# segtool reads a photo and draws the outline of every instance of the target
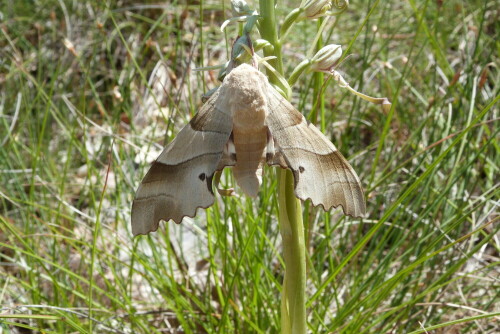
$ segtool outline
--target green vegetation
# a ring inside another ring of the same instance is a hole
[[[0,333],[36,332],[41,333],[278,333],[280,329],[280,296],[284,270],[278,220],[277,173],[268,167],[260,195],[255,201],[241,195],[217,198],[215,205],[179,225],[163,222],[157,232],[133,239],[130,227],[130,207],[135,190],[152,160],[201,106],[201,95],[217,85],[217,71],[193,71],[194,67],[211,66],[226,62],[239,25],[232,23],[221,33],[220,26],[231,14],[227,2],[213,0],[190,2],[124,1],[17,0],[0,3]],[[360,175],[367,199],[367,217],[361,220],[343,216],[340,209],[327,212],[303,203],[307,251],[307,326],[310,333],[495,333],[500,325],[499,268],[499,96],[500,87],[498,2],[492,0],[372,1],[354,1],[344,14],[318,22],[308,20],[292,25],[282,46],[283,71],[286,79],[314,46],[340,43],[347,58],[337,68],[350,85],[365,94],[389,98],[393,106],[388,112],[353,95],[320,73],[302,75],[293,86],[292,103],[328,135]],[[279,24],[301,1],[279,2],[276,11]],[[231,172],[226,170],[221,179],[222,186],[232,187]],[[313,36],[323,22],[327,26],[318,44]]]

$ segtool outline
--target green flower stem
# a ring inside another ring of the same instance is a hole
[[[305,59],[298,65],[295,68],[290,76],[287,81],[290,86],[293,86],[304,71],[310,68],[311,64],[311,63],[310,59]]]
[[[314,104],[318,106],[312,110],[312,114],[310,119],[317,125],[318,119],[318,108],[320,112],[321,130],[323,133],[325,130],[325,107],[324,102],[323,93],[324,74],[320,72],[314,72],[314,82],[313,97],[318,102]],[[316,42],[316,51],[321,50],[323,46],[323,42],[320,34],[318,34]],[[320,18],[317,23],[318,25],[318,30],[322,31],[324,27],[324,19]]]
[[[283,74],[283,67],[281,51],[281,43],[278,38],[274,10],[274,1],[259,0],[260,4],[260,14],[261,18],[259,28],[260,33],[262,38],[268,41],[271,44],[263,49],[265,57],[272,56],[277,57],[268,61],[271,66],[273,66],[278,73]],[[278,79],[273,73],[268,73],[270,82],[279,85],[281,84]]]
[[[296,8],[289,13],[285,19],[280,29],[280,38],[282,38],[286,37],[287,33],[289,32],[289,30],[297,20],[304,10],[303,9],[303,8],[298,7],[300,8]]]
[[[283,250],[285,265],[285,275],[283,283],[281,305],[281,334],[305,334],[307,329],[306,311],[305,307],[306,267],[304,234],[301,203],[294,195],[294,181],[293,174],[288,170],[278,169],[278,188],[279,222],[280,230],[283,240]],[[278,39],[276,25],[274,7],[274,1],[260,0],[260,14],[262,18],[260,22],[260,29],[261,37],[268,41],[273,47],[264,48],[264,56],[275,56],[276,58],[268,61],[279,73],[283,74],[281,43]],[[279,85],[279,79],[273,74],[269,76],[270,82]]]
[[[283,283],[281,305],[281,334],[305,334],[307,327],[306,313],[305,304],[306,268],[305,245],[301,203],[294,195],[294,181],[293,174],[287,170],[282,169],[278,171],[279,175],[279,220],[280,230],[283,241],[283,252],[286,269]]]

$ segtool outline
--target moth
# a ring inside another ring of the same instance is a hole
[[[164,149],[147,173],[137,191],[132,206],[131,220],[133,235],[144,234],[157,230],[160,220],[180,223],[184,216],[194,217],[198,208],[207,208],[215,202],[212,184],[214,173],[228,166],[232,167],[234,178],[241,189],[249,196],[255,197],[258,193],[262,178],[262,169],[264,164],[290,169],[294,176],[295,195],[302,200],[310,199],[314,206],[321,205],[325,211],[341,205],[345,214],[358,217],[365,213],[365,204],[363,192],[358,176],[348,162],[328,139],[283,97],[269,83],[266,76],[250,65],[242,64],[231,71],[225,78],[222,84],[193,118]]]

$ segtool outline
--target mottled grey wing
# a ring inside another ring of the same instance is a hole
[[[216,170],[223,168],[222,161],[226,164],[231,164],[224,156],[224,149],[232,130],[232,119],[222,97],[217,90],[190,122],[180,131],[175,139],[167,145],[158,158],[153,164],[137,190],[132,206],[131,220],[133,235],[144,234],[157,230],[160,220],[167,221],[171,219],[179,224],[184,216],[194,217],[197,208],[206,208],[212,205],[214,201],[212,186],[212,178]]]
[[[308,124],[303,115],[299,112],[275,90],[269,84],[268,95],[268,108],[267,125],[275,143],[275,156],[267,163],[290,169],[293,173],[295,181],[295,195],[302,200],[311,199],[313,206],[322,205],[326,211],[333,207],[342,206],[344,213],[356,217],[362,217],[365,212],[365,203],[363,191],[358,177],[354,170],[331,142],[313,124]]]

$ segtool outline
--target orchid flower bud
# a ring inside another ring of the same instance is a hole
[[[304,15],[309,19],[314,19],[325,15],[326,12],[331,9],[332,5],[331,1],[327,0],[308,0],[305,4],[303,8],[304,8]]]
[[[311,70],[318,72],[330,72],[333,67],[335,66],[342,55],[342,50],[340,45],[331,44],[322,48],[315,54],[311,60]]]

